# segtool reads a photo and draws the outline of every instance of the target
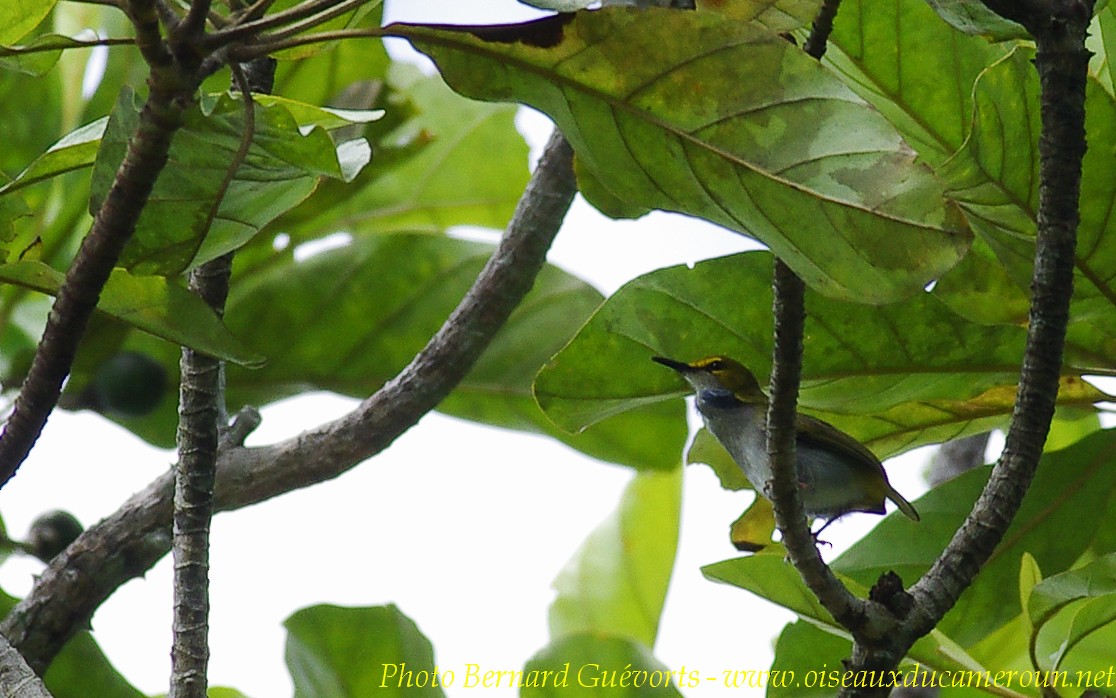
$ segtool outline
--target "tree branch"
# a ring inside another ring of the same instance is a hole
[[[795,407],[800,383],[804,318],[804,285],[800,278],[780,260],[776,258],[773,283],[774,351],[771,384],[771,399],[767,416],[767,447],[773,473],[771,491],[776,523],[783,535],[783,541],[791,560],[806,584],[836,621],[855,632],[863,622],[866,604],[848,591],[823,562],[807,523],[798,484],[796,468],[796,446]]]
[[[532,285],[576,192],[570,145],[557,132],[551,139],[502,241],[466,296],[428,344],[402,372],[346,416],[293,439],[267,447],[234,449],[219,456],[216,490],[216,509],[232,510],[335,477],[382,450],[439,403],[466,374]],[[122,583],[141,574],[165,554],[169,546],[171,476],[165,475],[131,498],[113,515],[88,530],[46,568],[29,595],[0,623],[0,630],[37,670],[44,669],[75,630],[85,626],[94,610]]]
[[[132,234],[157,178],[165,164],[173,136],[182,123],[184,109],[195,87],[167,76],[170,72],[153,67],[150,94],[140,114],[137,129],[130,139],[127,151],[105,200],[67,273],[51,311],[28,374],[15,401],[13,412],[0,437],[0,488],[11,478],[30,452],[58,400],[64,380],[69,373],[79,342],[111,271]],[[145,55],[161,56],[161,52],[148,45],[142,31],[136,39]]]
[[[207,693],[209,592],[209,539],[214,506],[214,487],[220,435],[228,423],[224,400],[224,366],[219,359],[183,347],[180,364],[181,377],[178,440],[179,460],[175,467],[175,487],[173,520],[174,606],[172,664],[170,698],[205,698]],[[228,253],[200,266],[190,274],[189,288],[219,316],[223,316],[229,290],[233,253]],[[244,101],[245,126],[240,145],[231,162],[210,215],[210,224],[216,214],[220,200],[248,155],[255,131],[255,110],[251,89],[242,69],[234,63],[231,67],[235,82]]]
[[[969,516],[930,570],[910,589],[917,602],[909,633],[916,638],[933,628],[972,582],[1010,526],[1036,470],[1055,408],[1072,290],[1082,159],[1086,150],[1084,101],[1089,54],[1083,45],[1092,5],[1071,0],[1059,3],[1021,2],[1012,9],[1027,21],[1024,25],[1035,36],[1037,47],[1035,62],[1041,84],[1040,187],[1030,318],[1016,402],[1003,453]],[[1032,14],[1038,6],[1045,8],[1045,14]],[[986,2],[995,11],[1000,3]]]
[[[16,649],[12,647],[4,637],[0,636],[0,693],[9,698],[51,698],[51,694],[46,688],[39,676],[30,668]]]
[[[828,38],[832,31],[833,22],[835,18],[840,4],[840,0],[825,0],[823,5],[813,22],[811,32],[803,46],[803,50],[809,55],[819,60],[824,56],[827,46]]]

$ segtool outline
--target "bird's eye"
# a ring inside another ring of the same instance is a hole
[[[713,372],[720,371],[724,369],[724,362],[720,359],[715,359],[707,364],[707,370]]]

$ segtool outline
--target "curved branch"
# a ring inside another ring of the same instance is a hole
[[[439,403],[465,375],[531,287],[576,192],[570,145],[557,132],[552,138],[502,240],[466,296],[428,344],[401,373],[346,416],[293,439],[267,447],[233,449],[219,458],[216,488],[217,510],[235,509],[339,475],[382,450]],[[45,569],[29,595],[0,623],[0,630],[37,670],[44,669],[73,632],[86,625],[94,610],[120,585],[145,571],[169,550],[171,511],[171,477],[168,473],[131,498],[117,512],[87,531]]]

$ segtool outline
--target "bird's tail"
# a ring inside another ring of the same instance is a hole
[[[905,499],[902,495],[889,485],[887,494],[887,498],[896,504],[901,512],[912,520],[916,522],[920,521],[920,516],[917,511],[909,501]]]

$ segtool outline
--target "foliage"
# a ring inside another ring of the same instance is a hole
[[[316,389],[367,397],[407,364],[464,295],[493,248],[451,235],[457,226],[501,228],[527,182],[527,151],[512,122],[514,101],[549,114],[576,149],[579,187],[592,204],[613,217],[637,217],[651,209],[681,211],[757,239],[788,262],[809,285],[802,408],[852,433],[882,457],[1002,426],[1011,414],[1025,331],[1038,196],[1038,89],[1030,47],[1018,29],[965,3],[845,0],[824,62],[813,61],[777,30],[803,39],[817,3],[706,1],[695,12],[610,6],[503,27],[387,26],[434,60],[442,79],[391,61],[380,41],[366,37],[284,52],[273,97],[256,99],[253,141],[243,165],[228,175],[247,123],[243,100],[210,79],[175,139],[165,170],[105,291],[72,370],[62,406],[91,407],[82,396],[113,356],[137,351],[176,375],[180,345],[227,359],[229,407],[259,406]],[[549,266],[484,356],[439,409],[473,421],[548,435],[594,457],[637,471],[618,508],[560,573],[550,614],[551,642],[525,665],[522,696],[566,694],[560,687],[531,685],[529,677],[584,659],[614,670],[669,672],[651,655],[674,561],[686,429],[679,378],[649,362],[649,356],[733,355],[766,377],[770,364],[771,253],[755,252],[652,271],[607,297],[568,273]],[[1105,395],[1083,377],[1116,373],[1116,168],[1116,105],[1110,49],[1116,46],[1116,10],[1108,3],[1094,21],[1079,247],[1060,406],[1078,409],[1073,445],[1048,452],[1006,543],[943,623],[909,652],[908,660],[934,670],[1106,669],[1114,632],[1113,435],[1092,418]],[[127,31],[120,14],[108,6],[17,2],[0,9],[0,119],[6,135],[0,170],[0,383],[9,395],[24,377],[50,302],[115,174],[137,120],[143,72],[134,47],[113,45],[104,79],[86,96],[73,81],[87,36],[56,36],[52,27],[80,17],[93,30]],[[287,653],[298,696],[367,695],[382,678],[371,667],[404,662],[414,671],[434,672],[431,643],[398,608],[348,609],[322,606],[292,615]],[[863,591],[888,569],[910,582],[926,569],[959,525],[988,475],[981,469],[940,486],[918,502],[922,523],[891,516],[834,562],[835,572]],[[779,638],[775,667],[806,672],[822,658],[836,667],[848,644],[775,547],[705,567],[707,577],[748,589],[800,615]],[[120,695],[137,695],[82,633],[46,675],[55,695]],[[234,249],[238,253],[225,320],[184,289],[183,273]],[[171,444],[177,419],[171,386],[146,414],[105,413],[141,438]],[[688,459],[722,464],[716,445],[699,434]],[[350,17],[346,27],[378,27],[375,13]],[[675,694],[684,676],[671,685],[628,692]],[[395,692],[443,693],[433,682]],[[726,488],[745,485],[722,468]]]

